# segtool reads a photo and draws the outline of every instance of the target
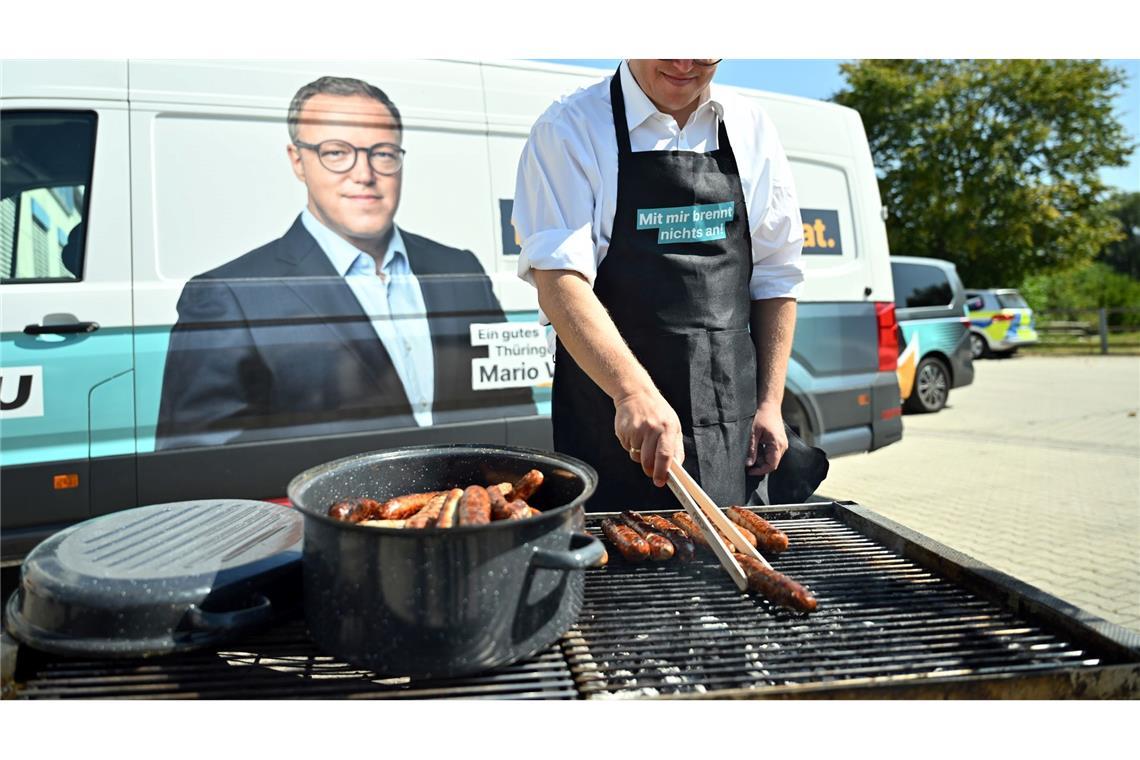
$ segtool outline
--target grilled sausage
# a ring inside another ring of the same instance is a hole
[[[670,515],[670,520],[698,545],[711,552],[712,550],[706,538],[701,530],[687,513],[681,512]],[[753,546],[757,545],[755,536],[746,530],[739,530],[741,534],[747,542]],[[717,533],[725,544],[732,547],[732,542],[723,532],[717,529]]]
[[[688,514],[684,512],[681,512],[670,515],[671,522],[696,544],[704,549],[711,551],[711,549],[706,538],[703,533]]]
[[[488,492],[492,493],[497,490],[506,499],[507,503],[513,500],[513,484],[509,482],[504,482],[488,486]]]
[[[441,492],[438,491],[406,494],[390,499],[383,504],[380,515],[376,519],[384,519],[395,520],[409,518],[421,510],[436,496]]]
[[[489,496],[491,512],[490,513],[492,520],[503,520],[511,517],[512,513],[509,507],[509,503],[499,486],[492,486],[486,489]]]
[[[792,610],[806,613],[814,611],[818,605],[817,600],[802,586],[790,578],[765,566],[757,559],[736,553],[735,557],[746,574],[749,590],[757,592],[772,602]]]
[[[767,521],[746,509],[736,506],[727,508],[726,513],[731,521],[755,535],[759,549],[775,553],[784,552],[788,547],[789,543],[787,535],[773,526]]]
[[[398,529],[406,527],[407,520],[367,520],[357,523],[362,526],[390,528],[396,528]]]
[[[407,520],[407,528],[424,528],[433,526],[441,513],[443,506],[451,492],[449,491],[444,491],[439,493],[434,497],[418,512]]]
[[[650,553],[650,548],[647,542],[643,539],[632,529],[611,519],[607,518],[602,521],[601,526],[604,535],[609,540],[628,562],[638,563],[648,558]]]
[[[458,509],[458,505],[464,493],[462,489],[455,488],[447,492],[445,500],[436,519],[434,527],[441,528],[451,528],[456,524],[456,520]]]
[[[675,548],[667,538],[654,530],[641,515],[629,510],[622,512],[620,516],[623,522],[632,529],[647,542],[650,548],[650,558],[655,561],[664,561],[672,558],[675,553]]]
[[[511,500],[527,500],[531,498],[544,481],[543,473],[533,468],[513,484],[512,492],[510,496]]]
[[[328,515],[336,519],[356,523],[366,520],[381,519],[382,505],[373,499],[365,498],[353,498],[336,502],[329,508]]]
[[[508,515],[507,519],[514,520],[525,519],[531,516],[531,509],[523,500],[515,500],[506,505]]]
[[[459,503],[458,511],[459,517],[459,525],[463,526],[470,525],[482,525],[491,522],[491,503],[489,494],[483,486],[473,485],[465,489]]]
[[[695,542],[670,521],[659,515],[642,515],[643,519],[657,532],[666,537],[674,546],[678,560],[682,562],[689,562],[695,557]]]
[[[327,513],[331,518],[343,521],[349,521],[350,516],[358,504],[357,500],[342,500],[331,505]]]

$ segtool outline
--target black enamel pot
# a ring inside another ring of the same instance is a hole
[[[479,672],[511,664],[547,648],[569,629],[582,609],[584,570],[601,560],[603,544],[584,532],[583,504],[594,492],[598,476],[589,465],[570,457],[524,448],[455,445],[410,447],[357,455],[315,467],[297,476],[288,487],[289,498],[304,515],[303,575],[305,616],[310,635],[323,651],[386,676],[447,677]],[[447,529],[391,529],[357,525],[329,518],[325,513],[332,502],[359,496],[382,500],[403,494],[515,480],[531,469],[541,470],[546,480],[529,503],[543,513],[529,519]]]

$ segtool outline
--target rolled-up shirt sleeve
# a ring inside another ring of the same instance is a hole
[[[790,165],[775,135],[774,126],[765,118],[762,123],[765,129],[771,130],[772,142],[767,153],[767,170],[770,174],[770,181],[759,185],[768,188],[768,201],[766,211],[751,228],[753,268],[750,283],[750,295],[753,300],[760,300],[785,297],[798,298],[803,287],[805,266],[802,259],[803,233],[801,216]]]
[[[511,220],[521,245],[517,275],[534,285],[532,269],[551,270],[560,269],[578,271],[593,285],[597,270],[596,242],[594,228],[595,205],[594,194],[599,179],[596,162],[592,163],[585,145],[550,121],[540,120],[532,129],[519,162]]]

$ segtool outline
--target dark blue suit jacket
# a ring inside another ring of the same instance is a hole
[[[283,237],[187,282],[178,304],[178,320],[172,331],[165,365],[155,448],[159,449],[417,426],[406,394],[386,350],[352,292],[298,218]],[[471,348],[468,326],[474,322],[502,322],[506,319],[481,266],[470,251],[453,249],[401,229],[411,269],[419,281],[429,319],[435,367],[434,424],[536,414],[530,388],[486,391],[471,390],[471,359],[486,355],[486,348]]]

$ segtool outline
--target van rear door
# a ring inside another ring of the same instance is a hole
[[[128,152],[124,65],[109,63],[85,64],[83,76],[67,69],[77,63],[6,62],[0,128],[3,171],[0,177],[0,412],[0,492],[4,513],[4,556],[19,554],[22,529],[63,524],[134,504],[134,431],[129,196],[126,167]],[[25,536],[24,544],[38,541],[39,533]],[[19,97],[33,91],[42,97]]]

